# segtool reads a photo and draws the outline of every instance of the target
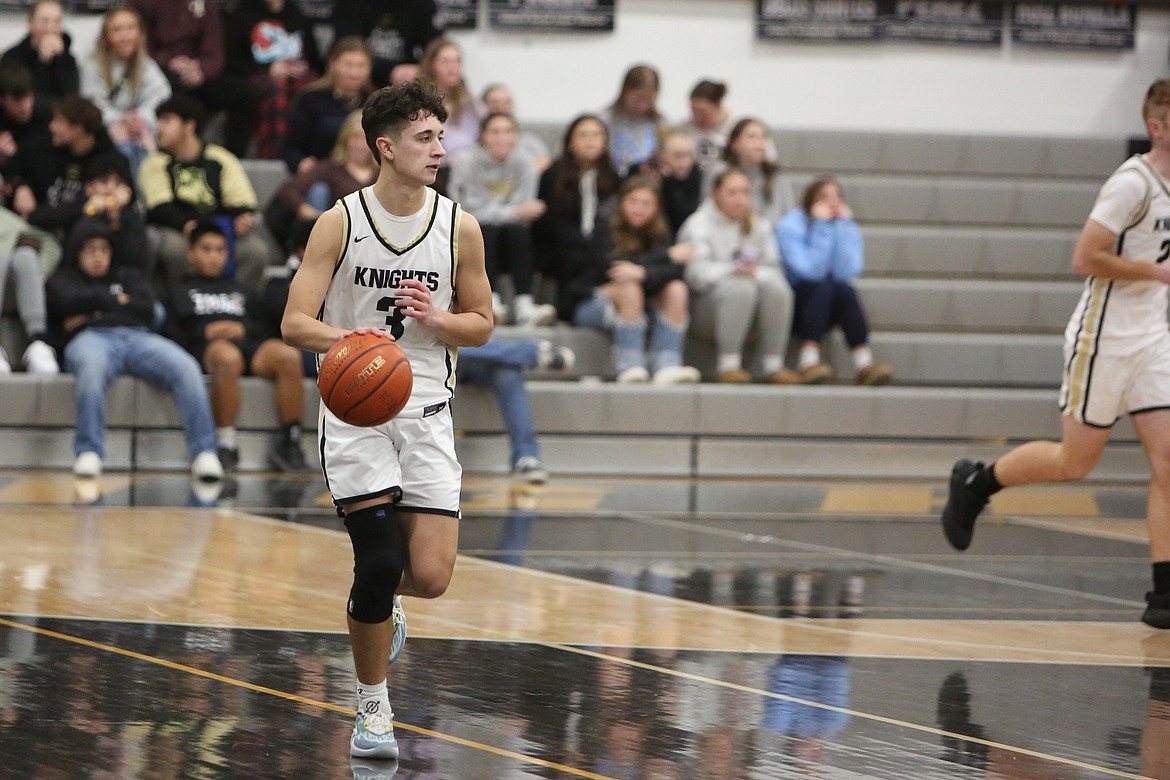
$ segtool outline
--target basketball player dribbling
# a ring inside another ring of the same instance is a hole
[[[1170,80],[1159,80],[1150,85],[1143,104],[1143,117],[1151,142],[1151,152],[1126,160],[1103,185],[1074,250],[1073,270],[1087,276],[1084,291],[1066,330],[1064,374],[1060,398],[1063,434],[1060,442],[1035,441],[1023,444],[989,465],[962,460],[954,464],[942,524],[947,540],[958,550],[966,549],[971,542],[975,521],[991,495],[1003,487],[1080,479],[1088,475],[1101,457],[1112,427],[1124,412],[1129,414],[1151,465],[1147,512],[1153,583],[1141,621],[1155,628],[1170,629],[1170,337],[1167,314],[1167,287],[1170,279],[1170,197]]]
[[[448,587],[456,558],[461,470],[455,455],[450,403],[454,391],[456,347],[485,344],[492,332],[491,291],[485,270],[482,235],[477,220],[431,188],[445,153],[440,139],[446,115],[439,91],[413,82],[381,89],[370,97],[363,110],[362,127],[380,168],[375,184],[346,196],[317,220],[291,287],[281,330],[287,343],[322,354],[348,333],[377,333],[396,340],[409,358],[414,376],[413,394],[401,413],[386,424],[370,428],[347,426],[321,405],[319,428],[321,460],[326,482],[351,539],[355,562],[347,619],[357,677],[358,710],[351,742],[352,757],[395,760],[398,754],[386,684],[388,663],[397,659],[407,632],[400,596],[438,598]]]

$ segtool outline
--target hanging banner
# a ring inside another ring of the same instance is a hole
[[[895,0],[889,14],[883,14],[881,34],[885,40],[954,43],[973,45],[998,45],[1002,43],[1004,28],[1004,2],[963,2],[959,0]]]
[[[1013,8],[1011,41],[1018,44],[1052,47],[1076,47],[1119,50],[1134,49],[1135,8],[1129,5],[1070,3],[1018,3]]]
[[[810,40],[853,40],[876,39],[880,34],[879,18],[880,8],[878,0],[757,0],[756,17],[756,34],[759,39]]]
[[[489,0],[489,20],[491,27],[518,30],[575,31],[602,32],[614,30],[615,0]]]
[[[468,30],[475,29],[477,25],[478,9],[478,0],[436,0],[437,10],[435,25],[439,30]]]

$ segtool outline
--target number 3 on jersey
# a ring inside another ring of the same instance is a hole
[[[388,314],[385,321],[391,335],[395,340],[399,340],[402,336],[404,332],[406,315],[404,309],[395,305],[397,298],[388,296],[380,299],[377,304],[377,309]]]

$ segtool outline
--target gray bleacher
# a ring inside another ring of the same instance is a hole
[[[578,352],[577,382],[536,375],[528,385],[547,463],[554,472],[583,474],[760,475],[891,474],[938,477],[959,452],[992,455],[1009,439],[1059,436],[1056,396],[1061,364],[1061,334],[1081,286],[1068,267],[1071,251],[1100,183],[1125,157],[1125,141],[961,137],[783,130],[776,134],[782,162],[799,185],[824,171],[840,175],[867,241],[867,273],[858,283],[870,316],[875,354],[896,367],[896,383],[886,388],[858,388],[846,382],[819,387],[621,386],[600,379],[607,371],[609,342],[603,335],[561,325],[536,332]],[[6,396],[20,396],[20,403],[0,405],[0,425],[10,446],[0,453],[0,465],[31,463],[65,469],[71,461],[68,443],[72,420],[71,379],[38,380],[17,375],[6,381]],[[128,380],[116,386],[111,397],[111,466],[186,467],[174,406],[160,394]],[[469,470],[505,471],[507,447],[491,392],[463,386],[455,404],[461,456]],[[246,380],[242,467],[263,468],[264,447],[275,423],[269,388],[258,380]],[[1145,469],[1129,422],[1121,422],[1099,478],[1139,479]],[[279,163],[247,162],[264,202],[284,177]],[[842,377],[849,377],[848,353],[837,334],[825,353]],[[705,345],[688,342],[688,357],[709,374],[713,359]],[[316,426],[316,395],[311,393],[303,416],[307,429]],[[557,144],[561,127],[534,128]]]

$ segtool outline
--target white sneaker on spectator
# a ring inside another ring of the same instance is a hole
[[[650,374],[646,368],[639,366],[635,366],[623,370],[617,375],[616,380],[619,383],[647,383],[650,379]]]
[[[537,367],[544,370],[567,371],[572,369],[575,364],[575,354],[570,348],[563,346],[556,346],[548,340],[537,340]]]
[[[73,474],[78,477],[87,478],[95,478],[101,475],[102,471],[102,461],[100,457],[96,452],[90,451],[86,451],[78,455],[73,466]]]
[[[512,471],[513,476],[530,484],[544,484],[548,478],[548,473],[539,459],[533,456],[526,456],[518,459]]]
[[[691,384],[698,383],[701,379],[700,373],[696,368],[688,366],[671,366],[661,368],[654,373],[652,382],[656,385]]]
[[[214,482],[224,479],[224,470],[215,452],[211,451],[199,453],[193,461],[191,467],[192,474],[196,479],[206,482]]]
[[[8,359],[7,353],[2,346],[0,349],[0,375],[12,373],[12,369]]]
[[[492,305],[494,325],[504,325],[508,323],[510,315],[509,307],[504,303],[498,293],[492,293]]]
[[[22,364],[28,373],[43,375],[54,375],[60,373],[60,369],[53,348],[43,341],[38,339],[31,342],[26,349],[22,358]]]
[[[527,307],[516,304],[515,324],[520,327],[532,327],[553,325],[557,319],[557,312],[555,307],[550,304],[531,304]]]

